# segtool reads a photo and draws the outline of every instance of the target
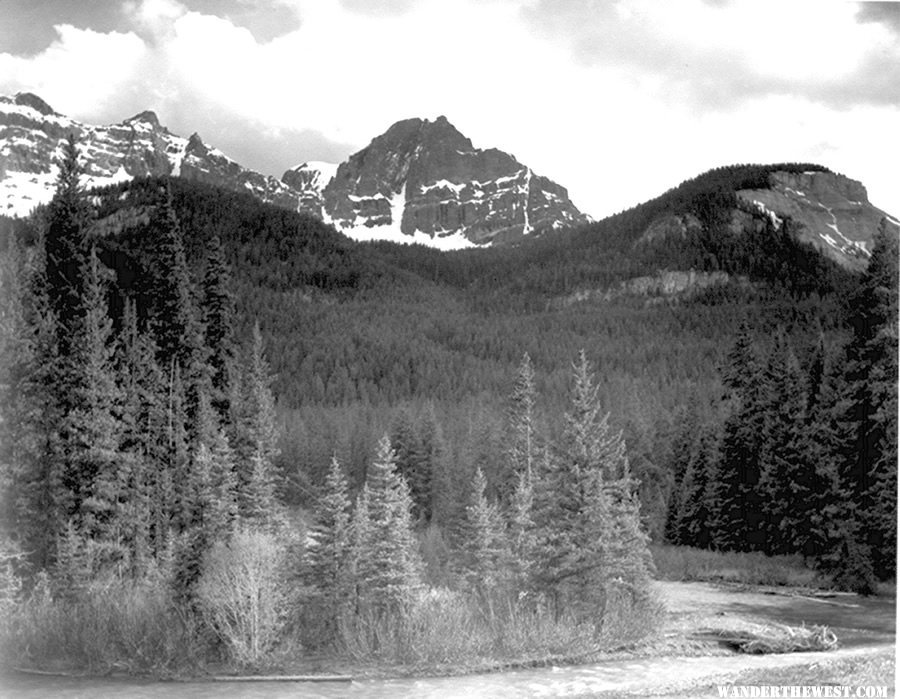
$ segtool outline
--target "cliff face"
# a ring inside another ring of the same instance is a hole
[[[792,219],[798,236],[844,266],[856,269],[864,267],[871,253],[874,238],[880,227],[900,233],[900,223],[883,211],[869,203],[865,187],[859,182],[843,176],[825,172],[793,173],[778,171],[770,174],[770,189],[741,190],[736,193],[744,201],[770,216],[777,226],[786,216]]]
[[[324,212],[329,219],[352,236],[359,229],[386,229],[403,236],[432,238],[461,237],[472,243],[505,242],[588,220],[569,200],[565,189],[520,164],[513,156],[495,149],[479,150],[442,116],[433,122],[414,119],[399,122],[341,165],[323,192]]]

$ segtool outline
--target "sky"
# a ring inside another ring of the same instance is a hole
[[[567,188],[575,205],[596,219],[636,205],[712,167],[738,163],[815,162],[865,183],[871,202],[897,217],[900,209],[900,3],[857,3],[821,0],[171,0],[0,0],[0,94],[33,91],[59,112],[88,123],[111,124],[150,108],[171,131],[185,137],[194,132],[245,166],[280,177],[285,170],[307,160],[342,161],[401,118],[446,116],[478,148],[496,147]]]

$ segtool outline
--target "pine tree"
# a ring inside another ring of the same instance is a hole
[[[535,556],[535,545],[534,480],[535,476],[533,468],[520,474],[508,508],[508,528],[510,579],[515,590],[524,591],[530,588]]]
[[[235,408],[236,415],[234,433],[234,441],[237,460],[237,488],[239,513],[241,517],[262,526],[271,526],[281,520],[281,507],[276,495],[277,478],[274,461],[278,453],[274,401],[270,386],[271,382],[270,370],[265,357],[262,336],[258,322],[253,328],[253,339],[245,375],[240,382],[244,392]]]
[[[323,492],[316,505],[313,522],[309,530],[306,552],[307,577],[323,607],[323,611],[333,632],[342,613],[349,610],[353,583],[350,565],[351,559],[351,542],[350,504],[347,482],[342,469],[336,458],[333,458]]]
[[[699,418],[695,402],[691,401],[678,417],[676,432],[673,442],[668,467],[672,484],[668,502],[665,535],[666,540],[678,544],[685,544],[682,521],[685,504],[693,487],[692,481],[685,482],[691,463],[696,459],[699,446]]]
[[[371,518],[369,505],[370,499],[370,492],[367,484],[364,484],[356,499],[351,516],[349,538],[349,581],[351,585],[351,598],[354,605],[354,612],[358,615],[364,605],[367,592],[366,580],[368,579],[371,560],[369,546],[372,539],[371,526]]]
[[[80,319],[84,312],[83,303],[86,294],[85,279],[89,249],[85,231],[90,218],[90,209],[80,182],[83,173],[75,136],[70,134],[63,147],[54,196],[48,207],[46,215],[46,228],[43,239],[45,265],[44,272],[48,300],[57,322],[57,337],[60,355],[67,356],[73,348],[72,342],[78,335]]]
[[[412,502],[407,485],[396,471],[395,458],[387,434],[379,442],[376,458],[369,471],[366,482],[368,518],[365,546],[358,552],[357,572],[364,598],[370,607],[380,612],[404,607],[420,584],[422,566],[412,526]]]
[[[126,301],[118,347],[118,380],[123,396],[123,438],[122,451],[128,454],[134,465],[128,487],[131,494],[125,519],[130,523],[132,544],[139,566],[142,559],[141,552],[145,550],[148,557],[159,558],[166,555],[172,539],[173,513],[175,503],[174,482],[167,448],[168,432],[165,387],[166,382],[156,360],[156,347],[149,335],[139,332],[135,304],[131,301]]]
[[[117,562],[127,555],[123,547],[123,504],[127,496],[125,489],[130,474],[131,460],[120,450],[123,440],[122,397],[117,385],[113,352],[112,323],[108,316],[106,294],[96,254],[92,250],[82,320],[72,358],[79,380],[70,399],[72,408],[62,421],[68,456],[68,464],[63,480],[72,509],[69,513],[80,530],[100,547],[102,555]]]
[[[714,491],[717,477],[716,470],[718,462],[718,456],[716,452],[716,436],[712,427],[705,427],[699,435],[696,446],[684,471],[677,497],[674,501],[670,514],[670,541],[676,544],[710,549],[714,543],[713,537],[716,497]]]
[[[408,484],[413,500],[413,515],[415,520],[427,520],[431,511],[431,484],[432,478],[429,455],[427,449],[420,439],[412,419],[406,411],[400,411],[395,419],[391,435],[391,442],[395,455],[398,472]]]
[[[230,286],[230,274],[225,258],[225,254],[219,237],[215,236],[211,241],[203,284],[203,296],[202,305],[205,335],[205,345],[209,352],[209,361],[211,372],[212,404],[222,422],[229,420],[235,357],[234,328],[235,305]]]
[[[802,506],[796,497],[810,485],[797,479],[798,464],[806,457],[806,445],[804,440],[806,408],[803,381],[799,365],[782,332],[778,332],[764,372],[765,389],[764,400],[763,434],[760,445],[759,464],[760,472],[759,491],[766,518],[763,551],[769,555],[781,554],[793,552],[796,521],[792,521]]]
[[[865,540],[860,550],[867,550],[872,557],[871,567],[877,576],[893,576],[896,566],[897,432],[898,334],[898,238],[882,229],[877,236],[871,259],[858,291],[851,300],[850,322],[853,334],[846,351],[843,380],[845,385],[847,410],[841,419],[851,428],[851,433],[840,449],[842,487],[855,504],[855,528]]]
[[[149,320],[159,352],[160,365],[168,370],[171,363],[177,363],[183,372],[189,372],[199,359],[202,343],[201,327],[192,283],[184,249],[181,226],[172,205],[171,192],[167,186],[164,201],[156,206],[150,222],[151,233],[157,241],[152,269],[153,282]]]
[[[729,355],[723,378],[732,395],[732,411],[725,421],[716,493],[721,499],[717,504],[717,530],[714,534],[718,546],[732,550],[764,550],[766,543],[767,527],[759,481],[761,474],[760,457],[764,432],[765,409],[763,399],[765,388],[764,379],[755,348],[746,325],[742,325]]]
[[[35,350],[31,329],[27,321],[27,304],[29,275],[24,252],[16,236],[11,236],[0,259],[0,531],[11,531],[16,525],[17,500],[26,471],[25,464],[29,458],[24,436],[30,432],[28,420],[29,405],[25,393],[26,380]]]
[[[509,440],[507,449],[508,469],[503,490],[507,500],[520,482],[523,473],[528,481],[532,478],[535,460],[538,449],[536,426],[536,396],[534,382],[534,372],[530,357],[525,352],[518,369],[509,402],[508,418]]]
[[[630,476],[623,437],[608,426],[608,414],[602,413],[590,365],[583,350],[573,368],[572,406],[565,417],[566,428],[562,439],[542,470],[537,497],[536,583],[554,597],[558,612],[567,605],[588,617],[599,618],[612,585],[627,587],[634,598],[644,594],[649,576],[649,558],[646,537],[641,531],[638,502],[634,495],[634,483]]]
[[[486,480],[482,471],[478,469],[473,480],[470,502],[466,509],[466,528],[467,532],[464,567],[468,584],[489,601],[492,593],[506,583],[508,576],[508,553],[504,533],[504,529],[499,507],[494,503],[490,503],[486,496]]]

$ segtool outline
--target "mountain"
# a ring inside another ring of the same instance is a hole
[[[875,233],[882,227],[898,228],[900,221],[870,204],[865,187],[860,182],[838,174],[820,171],[787,172],[774,170],[769,176],[766,189],[743,189],[736,192],[739,198],[771,216],[776,224],[789,217],[795,225],[795,233],[803,242],[808,242],[831,258],[848,267],[863,268],[871,254]]]
[[[442,116],[433,122],[414,119],[399,122],[339,166],[326,163],[305,163],[284,173],[281,180],[245,168],[215,148],[204,143],[196,132],[187,139],[172,133],[148,110],[117,124],[101,126],[88,125],[57,113],[37,95],[20,93],[13,97],[0,97],[0,215],[23,216],[51,198],[60,143],[71,133],[79,139],[89,186],[105,186],[137,177],[172,175],[251,194],[260,200],[294,211],[312,213],[333,224],[350,237],[360,240],[383,239],[420,243],[446,249],[493,243],[507,243],[589,220],[569,200],[565,189],[496,149],[478,150]]]
[[[36,205],[48,201],[52,196],[60,144],[70,134],[75,134],[82,152],[87,185],[94,187],[112,184],[136,177],[174,175],[251,193],[264,201],[295,210],[299,204],[298,194],[274,177],[265,176],[242,167],[219,151],[205,144],[196,133],[187,139],[173,134],[161,125],[156,114],[150,111],[140,113],[118,124],[99,126],[84,124],[56,112],[36,95],[21,93],[12,98],[0,96],[0,214],[26,216]]]
[[[526,236],[583,223],[588,220],[571,202],[565,189],[518,162],[513,156],[496,149],[480,150],[442,116],[434,121],[411,119],[398,122],[339,167],[322,192],[324,216],[342,230],[354,230],[357,237],[402,240],[408,235],[421,242],[433,241],[437,247],[464,247],[469,244],[514,242]]]

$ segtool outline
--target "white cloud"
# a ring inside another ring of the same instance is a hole
[[[290,0],[301,21],[299,28],[265,42],[231,20],[197,11],[175,0],[143,0],[128,7],[134,32],[102,34],[61,26],[59,40],[32,59],[0,54],[0,92],[34,91],[59,110],[83,120],[112,122],[149,107],[156,110],[163,122],[184,135],[199,129],[204,139],[249,164],[276,174],[302,160],[334,157],[338,142],[358,149],[398,119],[445,115],[479,147],[499,147],[567,187],[576,204],[597,217],[641,202],[710,167],[737,162],[812,160],[866,182],[876,204],[900,215],[892,167],[900,155],[890,135],[900,109],[890,98],[890,71],[872,72],[873,59],[892,60],[898,50],[884,24],[853,22],[854,6],[841,3],[731,3],[722,7],[696,1],[599,5],[595,2],[434,0],[395,4],[391,13],[353,12],[339,0]],[[883,100],[870,98],[879,80],[888,80]],[[315,144],[313,152],[294,152],[286,144]],[[593,16],[584,9],[607,7]]]
[[[29,91],[38,94],[58,109],[65,108],[69,113],[91,118],[99,116],[109,107],[117,104],[122,90],[130,89],[136,75],[140,74],[146,54],[146,47],[140,38],[132,33],[100,33],[59,24],[56,28],[59,37],[46,50],[31,58],[0,54],[0,86],[4,92]]]

